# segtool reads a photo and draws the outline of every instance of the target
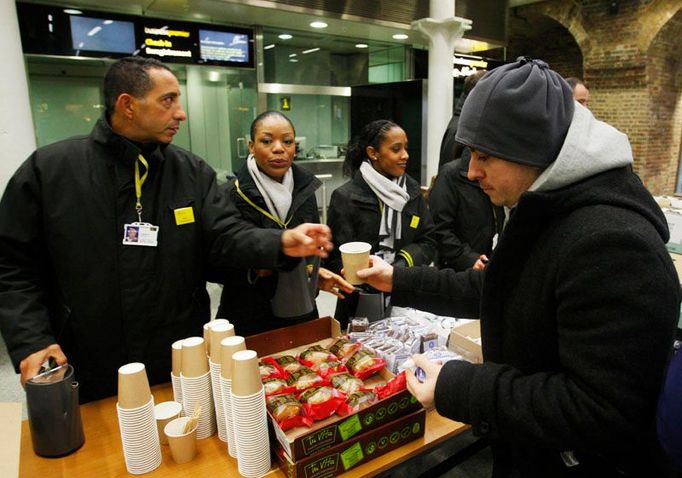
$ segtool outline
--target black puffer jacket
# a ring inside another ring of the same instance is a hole
[[[0,205],[0,326],[15,368],[26,356],[58,341],[80,380],[82,402],[116,394],[118,366],[135,361],[144,362],[151,384],[170,380],[170,345],[174,340],[201,334],[203,324],[209,320],[209,300],[204,281],[209,265],[258,265],[271,269],[281,264],[280,248],[281,230],[258,231],[239,220],[239,212],[217,188],[214,171],[198,157],[173,145],[143,151],[151,168],[142,189],[142,220],[159,226],[158,247],[135,247],[122,245],[124,224],[136,221],[133,165],[140,151],[138,147],[113,132],[105,120],[100,119],[89,136],[66,140],[37,150],[19,169],[8,184]],[[174,210],[192,207],[194,221],[177,225]]]
[[[236,334],[247,336],[290,325],[305,320],[318,317],[316,313],[296,319],[278,319],[273,316],[270,305],[270,300],[275,293],[277,282],[277,271],[266,277],[257,277],[254,270],[244,268],[223,270],[224,286],[218,316],[226,318],[235,325]],[[294,182],[293,198],[288,219],[288,227],[292,228],[304,223],[320,223],[315,193],[322,183],[311,173],[295,164],[292,167]],[[226,186],[230,199],[239,209],[243,220],[256,227],[281,230],[279,225],[252,206],[240,195],[233,179]],[[260,208],[267,211],[267,205],[251,176],[245,163],[236,176],[240,191]]]
[[[482,191],[477,181],[470,181],[467,177],[469,154],[447,164],[440,170],[429,197],[429,207],[435,224],[435,235],[438,246],[438,264],[440,268],[450,268],[459,271],[472,267],[481,254],[491,255],[494,235],[501,233],[504,223],[504,211],[502,207],[494,206],[487,195]]]
[[[435,388],[435,407],[445,416],[471,424],[475,433],[489,437],[494,448],[494,477],[667,477],[670,472],[655,435],[654,421],[656,405],[680,307],[680,283],[664,243],[669,239],[666,221],[659,207],[630,169],[631,155],[626,137],[594,119],[586,109],[578,105],[561,154],[518,202],[486,271],[437,271],[424,268],[394,269],[393,303],[459,315],[480,316],[485,363],[476,365],[454,360],[444,365]],[[581,464],[568,469],[560,454],[571,451]]]
[[[352,180],[344,184],[332,193],[328,215],[328,224],[332,232],[333,240],[337,247],[331,252],[325,266],[336,273],[340,273],[342,265],[338,246],[346,242],[361,241],[371,244],[373,254],[379,250],[379,231],[381,220],[381,212],[379,200],[364,179],[358,170]],[[395,241],[396,265],[409,266],[429,264],[434,257],[436,245],[433,233],[434,226],[426,202],[422,197],[419,184],[407,175],[407,192],[410,197],[402,212],[402,238]]]

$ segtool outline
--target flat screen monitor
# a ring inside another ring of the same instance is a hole
[[[231,62],[247,64],[250,62],[249,53],[249,36],[246,34],[211,30],[199,29],[200,53],[201,60],[219,62]]]
[[[73,50],[79,51],[84,50],[111,53],[132,54],[135,50],[135,28],[133,22],[91,17],[76,15],[70,15],[70,21],[72,46]]]

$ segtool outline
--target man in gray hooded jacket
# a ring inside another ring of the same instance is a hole
[[[408,373],[408,387],[425,406],[434,406],[442,415],[471,424],[475,434],[489,437],[494,457],[493,477],[563,477],[670,476],[670,468],[655,438],[654,414],[680,306],[680,285],[665,245],[669,234],[664,216],[631,168],[632,154],[626,135],[593,117],[589,110],[574,102],[569,85],[542,61],[523,58],[489,72],[472,91],[463,108],[457,139],[472,149],[468,178],[477,180],[495,205],[511,208],[511,216],[486,269],[461,272],[428,268],[394,269],[375,257],[370,268],[358,273],[374,287],[392,293],[394,303],[446,314],[480,317],[485,362],[479,365],[455,360],[440,366],[416,355],[415,363],[427,373],[423,381]]]

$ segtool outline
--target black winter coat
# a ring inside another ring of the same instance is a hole
[[[434,232],[438,246],[438,264],[440,268],[451,268],[457,271],[465,270],[473,266],[481,254],[491,255],[494,235],[501,233],[504,223],[504,209],[498,206],[494,206],[476,181],[470,181],[467,177],[469,159],[468,155],[447,164],[440,170],[429,197],[429,206],[435,226]]]
[[[466,94],[461,94],[456,103],[453,114],[446,128],[441,143],[438,168],[439,172],[447,164],[452,161],[459,159],[464,154],[468,155],[469,151],[467,147],[455,140],[462,108],[467,96]]]
[[[326,262],[326,267],[336,273],[340,273],[342,266],[340,254],[338,247],[347,242],[358,241],[370,243],[372,255],[379,250],[379,231],[381,220],[381,207],[378,199],[358,170],[352,179],[334,191],[331,196],[328,214],[328,224],[331,229],[334,243],[337,247],[331,252]],[[395,241],[395,258],[397,266],[409,266],[429,264],[434,257],[436,245],[433,233],[434,226],[427,204],[422,196],[419,184],[407,175],[407,192],[410,197],[402,212],[402,238]]]
[[[270,300],[275,293],[277,282],[277,271],[266,277],[256,277],[254,269],[233,269],[223,271],[224,277],[221,281],[224,285],[218,317],[226,318],[235,325],[236,334],[247,336],[290,325],[317,317],[317,313],[296,319],[278,319],[273,316],[270,305]],[[322,184],[316,177],[305,169],[293,163],[292,168],[294,182],[293,199],[288,218],[288,228],[292,228],[304,223],[320,223],[315,192]],[[277,223],[260,212],[247,202],[238,192],[233,179],[226,186],[231,202],[235,204],[241,213],[242,219],[255,227],[281,230]],[[267,205],[251,176],[245,163],[238,173],[237,178],[241,192],[261,209],[267,211]]]
[[[680,306],[680,284],[664,242],[669,239],[665,218],[638,178],[626,168],[613,169],[558,190],[523,194],[485,271],[437,271],[424,268],[394,269],[393,303],[456,315],[480,315],[485,364],[476,365],[454,360],[443,367],[435,388],[435,403],[440,414],[472,425],[475,434],[487,436],[493,444],[494,477],[668,477],[667,465],[654,434],[654,419],[656,404]],[[571,469],[564,465],[559,452],[572,451],[581,464]]]
[[[159,226],[158,247],[137,247],[122,245],[124,224],[136,221],[133,165],[141,149],[112,131],[105,119],[100,119],[89,136],[69,139],[37,150],[18,170],[7,185],[0,207],[0,326],[15,368],[27,356],[57,341],[75,369],[83,402],[116,394],[118,367],[133,361],[144,362],[151,384],[169,381],[171,342],[202,333],[202,325],[210,319],[205,277],[210,265],[256,265],[271,269],[281,263],[280,249],[281,231],[257,231],[239,219],[239,213],[217,187],[214,170],[195,155],[172,145],[146,148],[144,154],[149,163],[149,175],[142,188],[142,220]],[[174,210],[191,207],[194,221],[178,225]]]

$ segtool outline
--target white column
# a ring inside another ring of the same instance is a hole
[[[455,41],[463,36],[464,32],[471,28],[471,20],[453,16],[455,9],[455,0],[430,0],[430,11],[431,17],[417,20],[412,23],[412,28],[423,33],[430,40],[429,53],[427,108],[426,168],[426,175],[422,174],[422,184],[428,186],[431,180],[437,173],[441,140],[447,125],[452,115],[453,105],[453,59]]]
[[[3,67],[3,86],[0,90],[0,152],[0,196],[4,191],[6,184],[17,168],[36,148],[35,138],[29,99],[28,86],[16,9],[14,0],[0,0],[0,63]]]

